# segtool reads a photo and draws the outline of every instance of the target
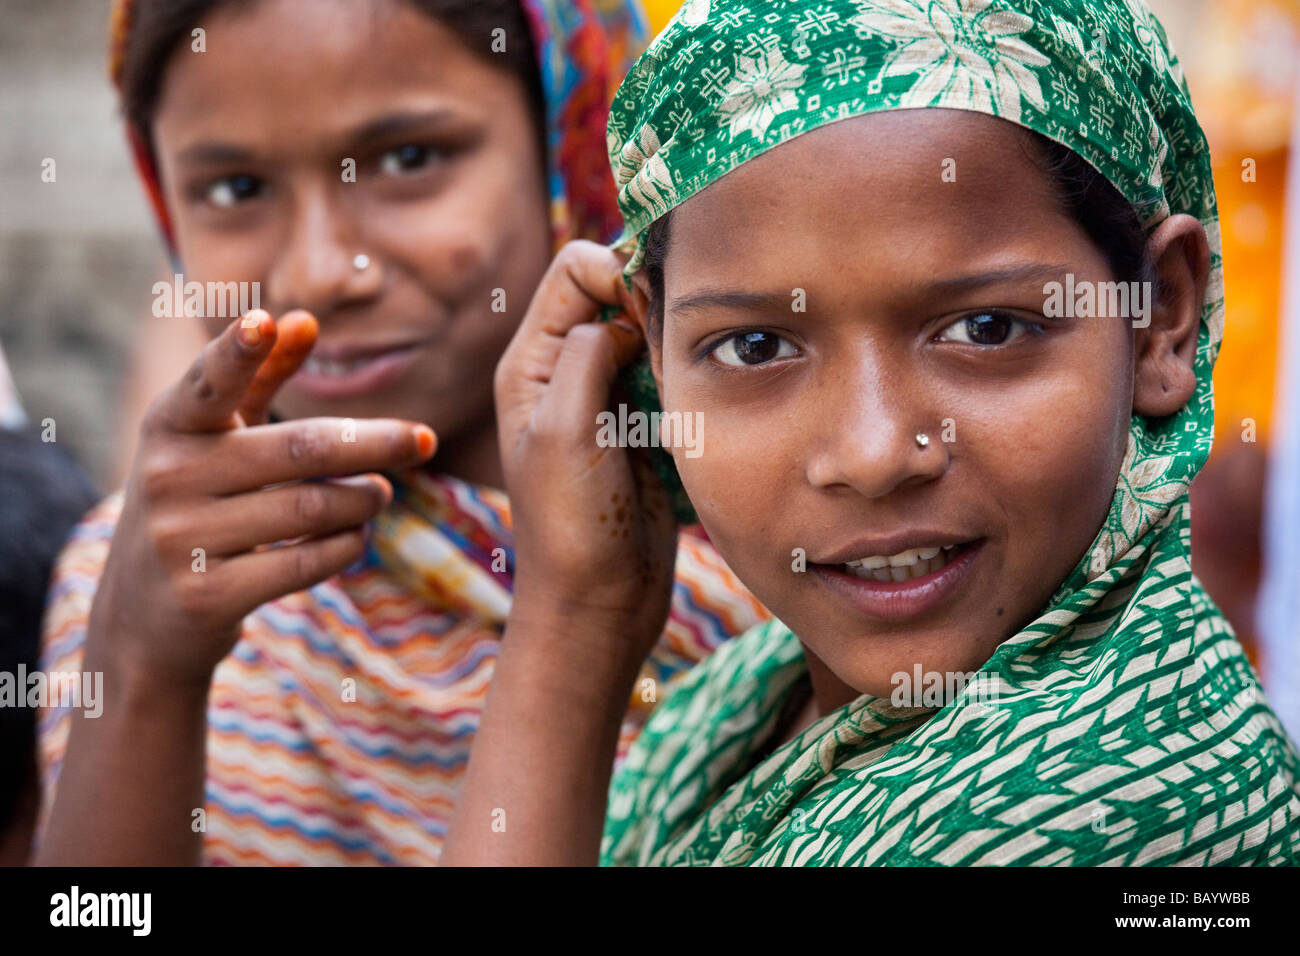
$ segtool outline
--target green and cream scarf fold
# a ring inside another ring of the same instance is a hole
[[[1213,428],[1212,368],[1225,329],[1221,247],[1208,148],[1162,26],[1138,0],[689,0],[640,59],[618,91],[609,119],[608,143],[626,225],[619,246],[631,254],[627,275],[641,268],[648,225],[740,164],[810,129],[877,110],[946,106],[1000,116],[1058,141],[1087,160],[1142,212],[1149,230],[1172,213],[1191,213],[1207,227],[1213,263],[1198,335],[1195,396],[1180,412],[1159,421],[1135,415],[1110,511],[1092,546],[1035,622],[1000,645],[979,676],[988,704],[968,692],[941,708],[900,711],[867,695],[826,717],[774,754],[757,760],[792,687],[806,672],[797,638],[775,621],[717,653],[659,708],[612,789],[603,857],[606,863],[1281,863],[1300,855],[1300,758],[1265,702],[1237,640],[1191,574],[1188,487],[1209,454]]]

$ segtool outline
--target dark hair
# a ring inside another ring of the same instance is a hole
[[[136,0],[133,6],[132,21],[120,68],[121,105],[127,120],[148,138],[167,67],[173,53],[198,22],[220,7],[240,5],[250,7],[258,0]],[[524,86],[540,142],[545,143],[545,105],[538,64],[527,17],[519,0],[401,0],[451,29],[471,51],[479,52],[485,60],[516,76]],[[499,54],[490,52],[493,33],[497,28],[505,30],[505,50]]]
[[[37,668],[40,634],[50,576],[59,551],[76,522],[99,498],[95,489],[77,466],[58,449],[29,433],[0,428],[0,671],[15,675],[20,664],[30,672]],[[0,784],[0,832],[9,825],[35,767],[35,712],[30,707],[0,707],[0,764],[7,769]],[[18,685],[17,694],[25,696],[27,688]]]
[[[1071,149],[1034,131],[1019,127],[1026,135],[1030,148],[1036,150],[1046,173],[1051,179],[1063,207],[1083,228],[1098,249],[1102,251],[1118,281],[1151,281],[1155,299],[1160,296],[1154,268],[1148,256],[1141,211],[1130,203],[1104,176]],[[652,334],[661,333],[664,313],[664,266],[670,238],[672,210],[651,224],[647,233],[644,266],[650,290],[648,301]]]

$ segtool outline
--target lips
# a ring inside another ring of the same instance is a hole
[[[402,343],[382,346],[333,346],[325,344],[319,345],[291,381],[294,386],[303,393],[318,399],[335,399],[354,398],[386,387],[402,375],[420,349],[422,343]]]
[[[886,554],[874,553],[839,561],[808,565],[809,572],[836,595],[860,613],[885,621],[900,622],[914,618],[934,609],[949,599],[966,579],[982,554],[986,538],[960,542],[923,544]]]

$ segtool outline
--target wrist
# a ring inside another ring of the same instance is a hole
[[[214,670],[206,667],[191,668],[181,672],[134,649],[128,641],[114,641],[110,635],[93,629],[88,637],[83,668],[93,673],[102,673],[106,696],[126,712],[169,710],[192,708],[205,710]]]
[[[566,694],[591,695],[602,701],[617,701],[622,713],[646,655],[637,642],[629,640],[629,620],[626,615],[584,605],[522,602],[516,601],[507,621],[498,670],[506,664],[548,693],[563,685]]]

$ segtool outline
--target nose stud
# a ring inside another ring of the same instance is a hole
[[[915,440],[918,447],[922,449],[926,448],[931,443],[928,435],[924,433],[919,433],[915,436]]]
[[[353,263],[354,268],[359,272],[364,271],[369,267],[371,261],[368,255],[363,253],[359,253],[354,256]]]

